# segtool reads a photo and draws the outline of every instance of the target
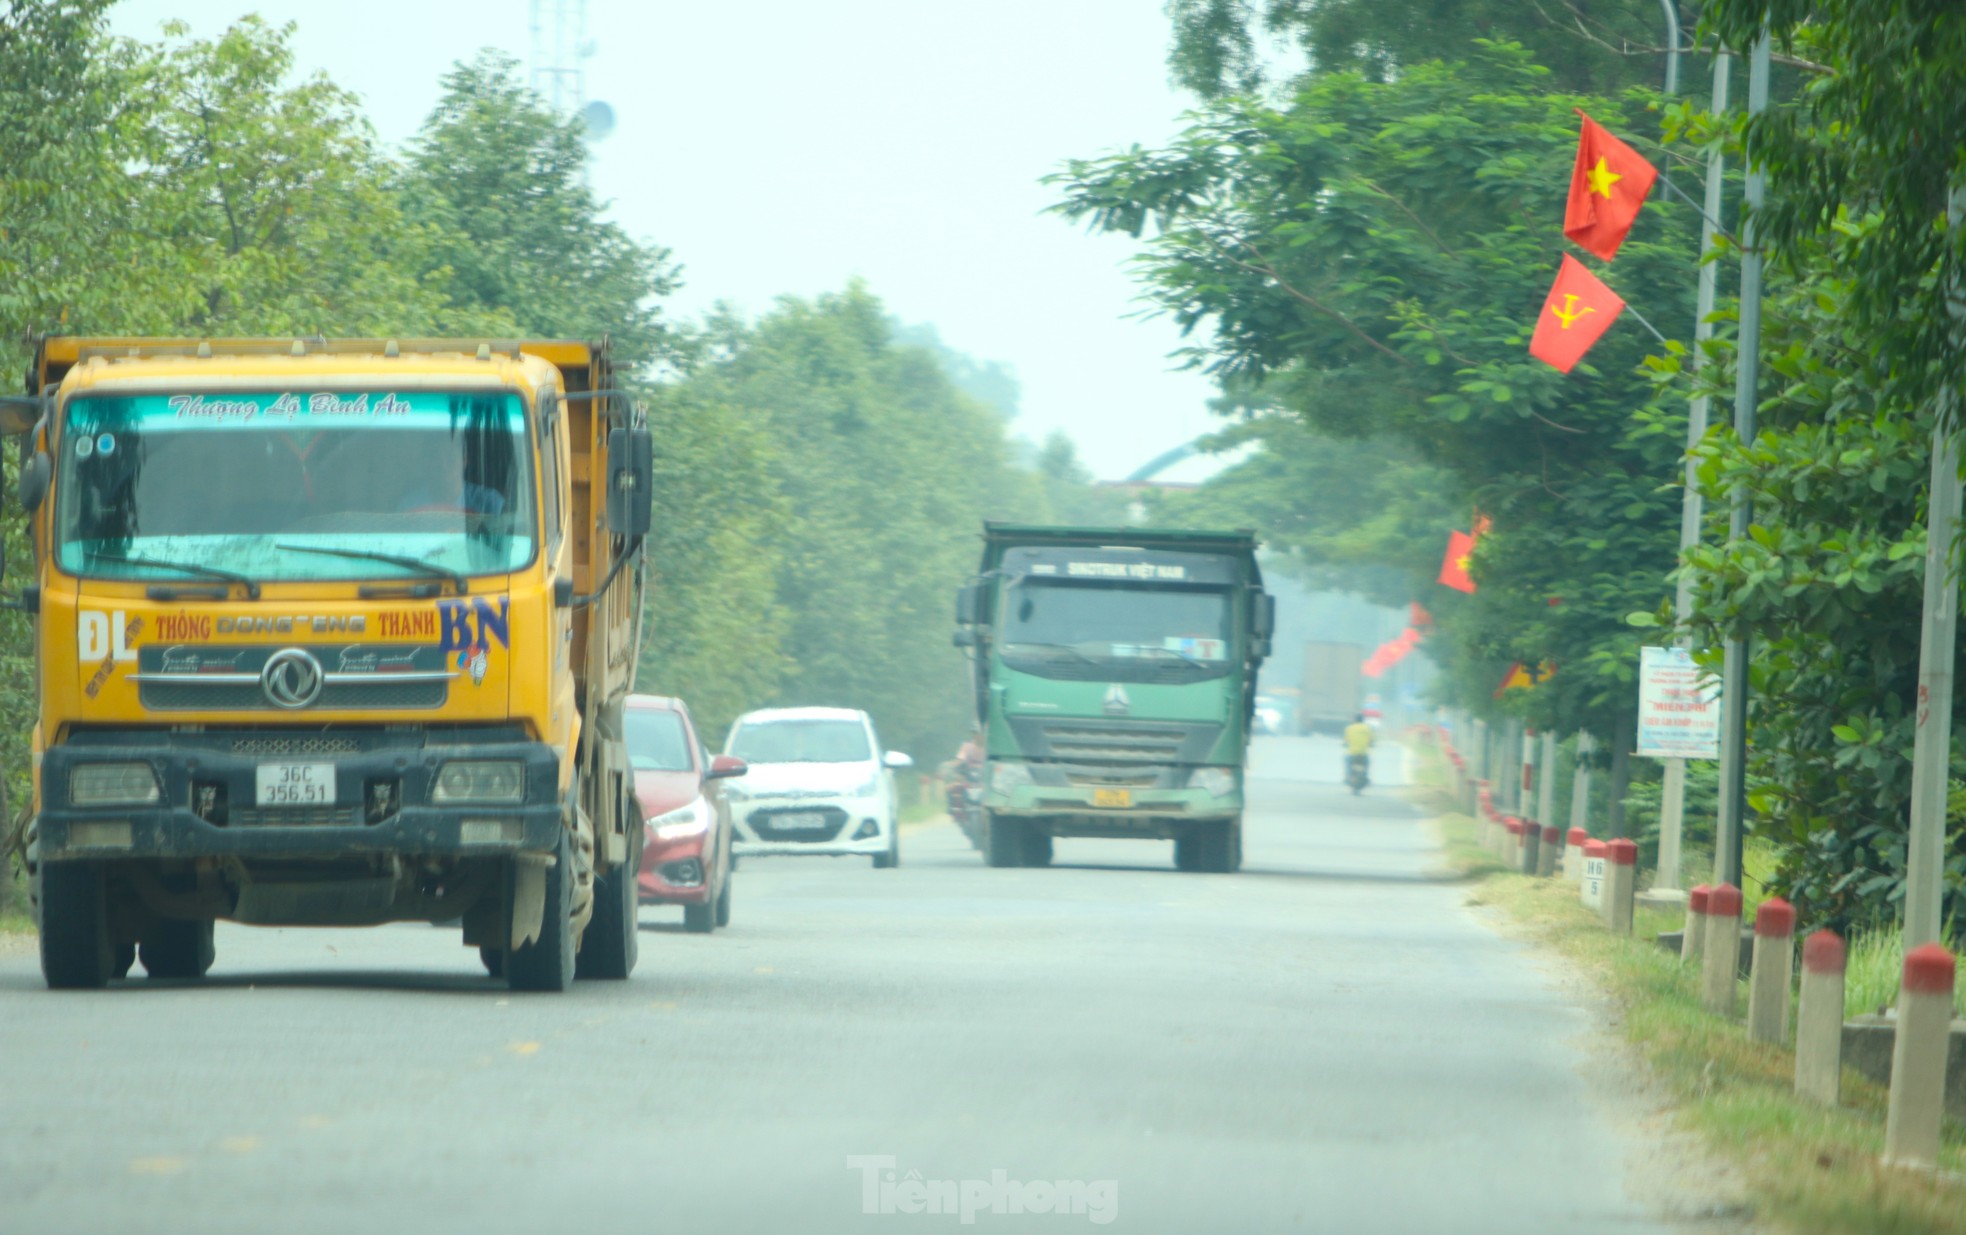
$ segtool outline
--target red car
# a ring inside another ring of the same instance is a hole
[[[682,904],[686,929],[705,934],[730,922],[732,816],[717,781],[747,772],[745,761],[728,756],[710,757],[695,730],[686,706],[676,698],[631,694],[624,707],[626,738],[645,835],[638,880],[639,904]]]

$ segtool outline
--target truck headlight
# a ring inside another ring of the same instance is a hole
[[[1020,762],[993,761],[989,765],[989,783],[992,790],[997,792],[1006,793],[1018,788],[1027,787],[1034,783],[1028,766]]]
[[[520,802],[524,795],[524,768],[519,761],[450,761],[441,766],[431,795],[433,802]]]
[[[94,806],[155,804],[161,798],[157,777],[149,764],[138,761],[83,764],[75,766],[70,773],[69,797],[72,805],[80,807]]]
[[[1199,767],[1190,772],[1188,788],[1205,791],[1215,797],[1229,796],[1237,790],[1237,777],[1234,770],[1226,767]]]
[[[677,840],[700,835],[707,831],[712,815],[704,798],[699,797],[683,807],[664,813],[649,822],[658,840]]]

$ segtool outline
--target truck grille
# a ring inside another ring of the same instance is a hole
[[[1156,788],[1163,787],[1163,775],[1160,769],[1145,769],[1134,771],[1122,768],[1102,769],[1078,767],[1069,767],[1064,770],[1067,783],[1076,787],[1105,787]]]
[[[232,825],[247,827],[331,826],[356,826],[360,821],[358,807],[319,807],[306,808],[235,809],[230,812],[229,821]]]
[[[1042,730],[1052,758],[1073,762],[1162,764],[1177,761],[1189,734],[1185,728],[1138,726],[1122,727],[1080,723],[1046,725]]]
[[[258,757],[287,757],[321,755],[348,755],[361,753],[363,745],[353,738],[342,737],[307,736],[288,738],[257,737],[253,738],[234,738],[231,744],[231,752],[238,755]]]
[[[276,710],[258,684],[205,684],[186,682],[140,682],[139,691],[144,708],[160,711],[241,711]],[[446,681],[379,682],[337,683],[325,686],[311,710],[433,709],[444,705],[449,685]]]

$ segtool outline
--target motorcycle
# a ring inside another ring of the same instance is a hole
[[[1359,794],[1369,785],[1369,756],[1364,754],[1352,754],[1347,756],[1345,782],[1355,796]]]

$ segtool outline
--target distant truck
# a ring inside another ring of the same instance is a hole
[[[1314,641],[1305,644],[1303,664],[1303,683],[1297,711],[1299,733],[1340,733],[1362,709],[1362,668],[1366,653],[1365,648],[1358,644]]]
[[[982,818],[972,839],[995,867],[1042,866],[1051,861],[1054,838],[1073,836],[1173,839],[1177,868],[1225,873],[1241,866],[1242,766],[1252,724],[1258,668],[1269,653],[1275,615],[1256,560],[1252,533],[986,524],[980,574],[958,593],[956,644],[971,651],[976,705],[987,749]]]
[[[27,849],[44,976],[51,987],[99,987],[140,961],[152,978],[200,978],[212,963],[215,919],[270,925],[367,925],[393,921],[461,922],[463,941],[515,989],[563,990],[574,977],[625,979],[637,960],[636,875],[644,828],[635,804],[622,718],[641,636],[642,544],[651,519],[651,437],[641,415],[614,385],[605,343],[498,340],[55,338],[40,343],[25,397],[5,400],[5,428],[25,433],[20,484],[35,553],[21,601],[35,619],[39,716],[33,732],[34,812]]]

